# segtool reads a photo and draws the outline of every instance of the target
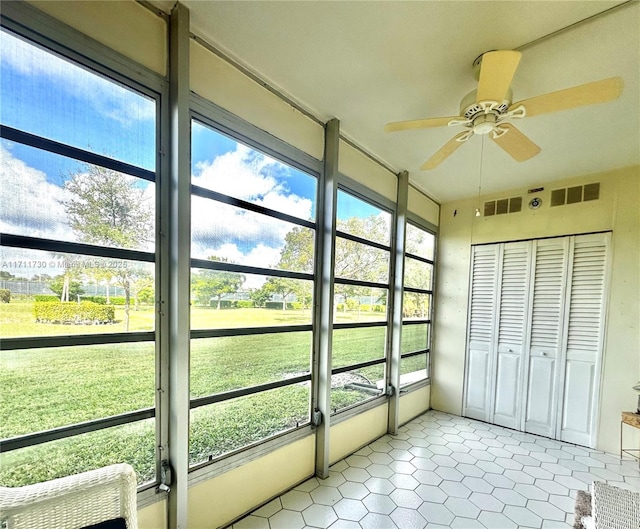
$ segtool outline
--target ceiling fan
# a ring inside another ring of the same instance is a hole
[[[474,67],[479,73],[478,88],[465,96],[460,103],[460,116],[419,119],[389,123],[384,128],[385,132],[446,126],[461,126],[467,129],[455,136],[421,166],[421,170],[434,169],[473,135],[487,135],[511,157],[520,162],[528,160],[539,153],[542,149],[508,121],[588,105],[606,102],[617,98],[622,93],[623,83],[621,77],[614,77],[553,92],[512,103],[512,93],[510,86],[521,57],[521,52],[508,50],[499,50],[484,53],[474,61]]]

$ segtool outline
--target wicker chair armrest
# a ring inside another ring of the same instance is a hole
[[[44,528],[55,529],[59,528],[76,529],[116,518],[124,518],[128,529],[137,529],[136,473],[129,464],[117,464],[37,484],[14,488],[0,487],[0,520],[6,524],[7,529],[35,529]]]

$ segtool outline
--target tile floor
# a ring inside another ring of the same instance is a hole
[[[327,480],[312,478],[263,506],[233,525],[232,529],[300,529],[309,527],[339,529],[435,529],[445,527],[463,529],[570,528],[573,522],[575,493],[580,489],[586,490],[592,481],[597,480],[636,490],[640,489],[640,471],[636,462],[582,447],[438,412],[430,411],[400,428],[397,436],[386,435],[332,466]]]

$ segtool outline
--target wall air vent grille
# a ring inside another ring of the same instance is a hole
[[[510,213],[516,213],[522,211],[522,197],[514,197],[489,201],[484,203],[484,215],[485,217]]]
[[[590,201],[599,199],[600,187],[600,183],[594,183],[583,186],[576,186],[563,189],[556,189],[551,192],[551,207],[560,206],[567,204],[573,204],[585,201]]]

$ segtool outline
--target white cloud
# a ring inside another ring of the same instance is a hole
[[[12,69],[24,75],[45,77],[56,85],[56,89],[62,89],[74,98],[82,95],[97,112],[126,125],[138,120],[155,119],[155,105],[150,101],[141,104],[140,96],[111,81],[105,79],[22,40],[2,31],[0,35],[0,62]]]
[[[65,240],[73,240],[71,231],[65,222],[66,216],[63,203],[68,193],[61,187],[47,181],[46,173],[28,166],[24,161],[14,157],[4,146],[0,145],[0,204],[2,204],[2,213],[0,217],[0,231],[10,233],[23,234],[35,237],[44,237]]]
[[[226,258],[236,263],[267,268],[276,266],[288,232],[296,226],[283,221],[195,196],[192,201],[192,228],[193,232],[192,253],[195,257],[204,258],[214,255]],[[280,163],[239,144],[236,150],[218,156],[211,162],[199,163],[192,182],[199,186],[245,200],[304,219],[311,218],[312,200],[291,193],[271,173],[282,167]]]

